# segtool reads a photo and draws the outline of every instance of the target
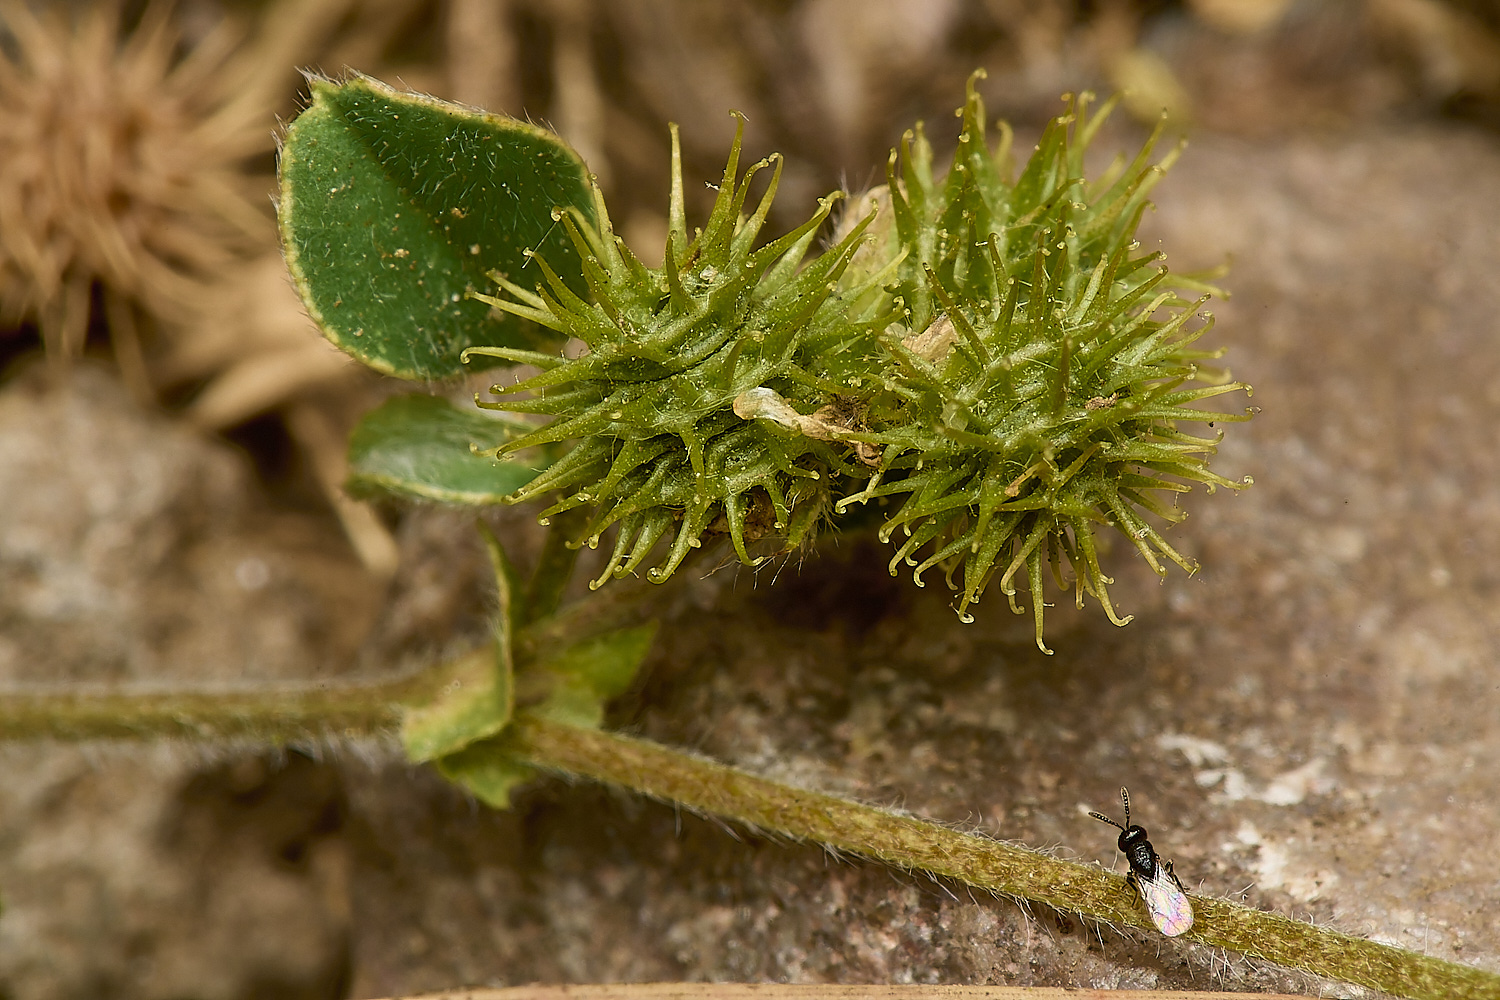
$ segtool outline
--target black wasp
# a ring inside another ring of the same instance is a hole
[[[1147,832],[1141,825],[1131,825],[1128,788],[1122,787],[1120,792],[1125,814],[1124,825],[1098,812],[1090,811],[1089,816],[1121,829],[1117,847],[1127,858],[1130,868],[1127,880],[1137,891],[1146,905],[1153,922],[1161,933],[1172,938],[1190,930],[1193,925],[1193,911],[1182,884],[1175,875],[1170,860],[1163,863],[1149,841]]]

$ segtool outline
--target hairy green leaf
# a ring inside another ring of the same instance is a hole
[[[545,455],[530,462],[509,458],[498,460],[490,456],[501,442],[531,430],[526,424],[494,419],[477,409],[459,409],[446,399],[422,394],[394,397],[364,416],[351,437],[349,453],[350,476],[346,485],[350,493],[362,497],[385,494],[456,504],[487,505],[500,503],[504,497],[530,482],[547,463]],[[487,452],[479,455],[471,445]]]
[[[458,751],[476,741],[499,733],[509,724],[514,708],[514,690],[507,656],[503,654],[505,643],[503,635],[500,643],[484,647],[457,661],[450,668],[451,676],[432,703],[407,709],[401,726],[401,739],[408,758],[416,762],[430,761]]]
[[[595,727],[602,723],[604,703],[626,691],[650,648],[658,624],[652,622],[590,638],[568,649],[539,668],[552,676],[552,688],[546,699],[531,711],[535,715],[575,725]]]
[[[331,341],[377,371],[411,379],[447,378],[463,371],[459,355],[471,345],[537,346],[551,336],[513,316],[491,317],[489,307],[467,295],[493,286],[485,274],[495,271],[528,288],[543,279],[526,254],[535,249],[565,283],[584,288],[578,255],[554,216],[554,208],[571,208],[592,219],[594,208],[587,170],[575,152],[552,132],[526,123],[395,90],[369,78],[357,76],[343,83],[314,79],[311,105],[288,128],[281,154],[280,226],[287,262],[310,314]]]
[[[539,687],[547,691],[541,702],[525,710],[526,714],[574,726],[597,727],[604,719],[604,702],[626,691],[655,639],[655,621],[586,639],[543,664],[525,669],[516,684],[520,687]],[[480,802],[498,810],[510,807],[510,791],[535,773],[514,758],[499,728],[479,738],[451,741],[447,752],[435,762],[441,774],[469,790]],[[508,618],[508,590],[514,581],[510,565],[492,534],[485,534],[491,558],[496,560],[496,577],[501,587],[501,619]],[[463,728],[461,720],[445,732],[457,733]],[[415,760],[413,745],[408,741],[407,752]]]
[[[510,794],[514,787],[534,776],[534,769],[513,759],[501,740],[484,740],[438,760],[435,765],[445,777],[463,786],[482,802],[495,809],[507,809],[510,804]]]

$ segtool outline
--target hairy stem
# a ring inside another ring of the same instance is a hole
[[[440,668],[378,681],[264,686],[241,689],[180,690],[59,688],[0,692],[0,739],[56,738],[65,740],[179,738],[202,740],[252,739],[281,744],[323,739],[368,736],[394,731],[399,724],[404,703],[429,699],[449,678],[449,670]]]
[[[607,782],[698,811],[732,819],[769,834],[801,838],[905,868],[940,874],[988,891],[1021,898],[1115,924],[1152,927],[1122,877],[1092,866],[1059,860],[1022,848],[820,793],[794,788],[686,753],[627,736],[522,717],[514,729],[515,752],[538,767]],[[1194,897],[1196,920],[1188,937],[1326,977],[1421,1000],[1461,1000],[1500,997],[1500,975],[1447,962],[1211,897]]]
[[[1122,877],[1096,867],[1055,859],[1028,849],[953,830],[904,815],[775,782],[685,752],[627,736],[522,716],[509,733],[511,753],[540,768],[609,783],[694,810],[739,822],[769,835],[809,840],[907,869],[927,871],[983,889],[1119,925],[1151,927]],[[426,700],[447,683],[456,664],[386,680],[227,691],[90,692],[86,690],[0,693],[0,738],[123,738],[258,739],[278,743],[382,734],[398,727],[403,705]],[[1415,1000],[1474,1000],[1500,997],[1500,975],[1424,956],[1211,897],[1194,897],[1196,920],[1187,937],[1340,981],[1351,982]]]
[[[400,726],[403,708],[430,701],[452,678],[466,657],[451,662],[393,677],[370,680],[335,680],[187,690],[144,685],[115,687],[68,685],[0,690],[0,739],[53,738],[67,740],[167,738],[206,740],[250,739],[279,744],[390,734]],[[515,642],[517,663],[541,661],[583,640],[639,618],[648,593],[645,585],[627,586],[575,603],[518,631]]]

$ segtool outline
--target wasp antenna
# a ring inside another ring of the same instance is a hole
[[[1128,827],[1130,823],[1130,803],[1128,791],[1126,787],[1122,786],[1120,792],[1125,814],[1125,819],[1124,826]]]
[[[1107,823],[1123,830],[1123,826],[1109,817],[1095,811],[1091,811],[1087,814],[1093,818]]]

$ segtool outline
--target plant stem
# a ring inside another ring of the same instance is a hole
[[[1114,924],[1152,927],[1124,879],[1097,867],[1059,860],[1033,851],[824,794],[794,788],[648,741],[522,716],[513,729],[514,752],[536,766],[618,785],[659,799],[740,822],[773,835],[803,838],[901,867],[950,877],[984,890],[1025,899]],[[1196,919],[1188,937],[1322,976],[1420,1000],[1500,999],[1500,975],[1432,958],[1211,897],[1193,897]]]
[[[518,987],[470,988],[423,995],[419,1000],[1245,1000],[1249,994],[1239,993],[1160,990],[1121,990],[1093,991],[1048,987],[1013,987],[990,985],[876,985],[670,982],[666,983],[595,984],[534,984]],[[1257,993],[1258,1000],[1307,1000],[1302,996]]]
[[[513,644],[515,661],[518,669],[525,664],[544,661],[554,654],[583,640],[640,620],[647,615],[651,599],[662,591],[660,585],[630,579],[616,581],[583,599],[564,606],[557,612],[527,625],[518,632]]]
[[[281,744],[312,740],[369,736],[392,731],[399,725],[403,704],[427,698],[447,680],[448,670],[441,668],[387,680],[267,686],[257,688],[186,691],[177,690],[60,688],[0,692],[0,739],[50,738],[67,740],[177,738],[204,740],[252,739]]]
[[[511,754],[539,768],[606,782],[697,811],[736,821],[769,835],[805,839],[904,868],[952,878],[984,890],[1031,901],[1118,925],[1151,927],[1123,878],[1096,867],[1063,861],[1029,850],[821,793],[795,788],[645,740],[521,715],[506,737]],[[125,738],[256,739],[279,743],[383,734],[398,727],[403,706],[424,701],[446,684],[457,663],[389,680],[263,688],[258,690],[179,692],[60,690],[0,693],[0,738]],[[1500,999],[1500,975],[1395,948],[1211,897],[1194,897],[1196,920],[1187,937],[1322,976],[1420,1000]]]
[[[586,522],[585,511],[579,507],[553,516],[551,529],[546,533],[542,550],[525,589],[522,613],[519,620],[524,623],[538,622],[556,614],[573,574],[580,550],[573,542],[573,536],[581,531]]]
[[[191,690],[142,685],[113,687],[73,685],[0,690],[0,739],[56,738],[66,740],[176,738],[203,740],[251,739],[280,744],[382,735],[396,731],[404,709],[430,700],[453,676],[466,657],[451,662],[390,678],[271,684],[235,688],[213,687]],[[631,587],[628,582],[605,594],[577,602],[518,631],[515,642],[518,663],[541,661],[580,641],[640,617],[640,606],[649,594],[646,583]]]

